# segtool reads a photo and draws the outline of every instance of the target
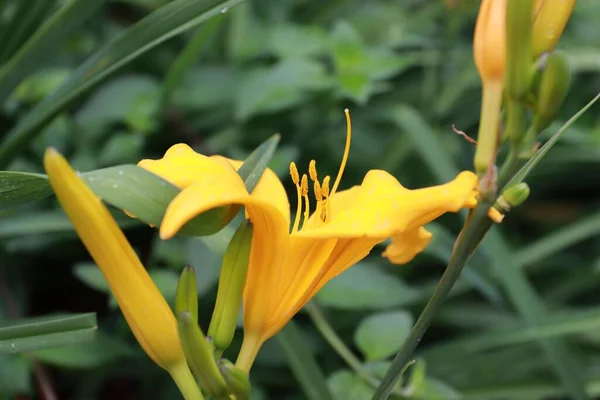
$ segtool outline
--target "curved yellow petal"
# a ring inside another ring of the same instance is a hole
[[[47,149],[44,158],[44,164],[53,190],[79,236],[105,277],[134,335],[147,354],[160,366],[166,369],[173,369],[186,361],[181,347],[175,318],[169,306],[151,279],[132,248],[107,209],[97,197],[75,173],[64,158],[53,149]]]
[[[300,291],[294,284],[294,297],[286,302],[282,302],[275,313],[272,313],[265,336],[268,338],[276,334],[327,282],[367,256],[375,245],[385,239],[381,238],[361,238],[359,239],[342,239],[336,240],[330,239],[329,242],[334,241],[335,245],[332,249],[328,249],[328,255],[325,260],[321,259],[311,267],[312,273],[308,278],[303,279]],[[327,240],[318,239],[317,241],[328,242]]]
[[[282,265],[288,246],[288,238],[289,220],[271,203],[248,194],[242,180],[232,168],[230,173],[219,175],[215,173],[201,175],[200,180],[184,189],[172,200],[167,209],[160,228],[161,238],[167,239],[175,235],[182,226],[196,216],[211,209],[225,205],[236,204],[245,206],[247,215],[253,224],[253,235],[244,301],[244,323],[246,331],[257,332],[262,330],[273,302],[268,293],[275,293],[275,287],[278,277],[276,269]]]
[[[277,208],[288,221],[290,220],[290,204],[284,187],[279,177],[270,168],[266,168],[258,183],[250,195],[258,199],[271,204]],[[222,160],[232,165],[236,171],[240,168],[243,163],[242,161],[229,159],[218,155],[209,157],[212,159]]]
[[[391,242],[381,256],[386,257],[390,262],[396,264],[404,264],[410,262],[414,257],[425,249],[431,240],[433,235],[423,227],[420,227],[415,229],[403,232],[399,232],[391,237]]]
[[[225,174],[232,169],[229,164],[201,154],[197,153],[186,144],[181,143],[171,146],[162,158],[157,160],[148,159],[144,159],[139,162],[138,166],[161,177],[181,189],[197,182],[202,179],[202,175],[215,173],[216,175]]]
[[[414,229],[427,223],[447,212],[455,212],[464,207],[471,206],[475,201],[475,190],[477,183],[477,176],[471,172],[462,172],[452,181],[443,185],[423,189],[413,190],[406,189],[389,173],[379,170],[373,170],[368,172],[360,186],[351,190],[355,198],[351,205],[343,204],[334,195],[331,200],[331,220],[315,228],[298,231],[298,236],[327,238],[331,237],[344,238],[359,238],[363,237],[378,238],[390,237],[396,233]]]

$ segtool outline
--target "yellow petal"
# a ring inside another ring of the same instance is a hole
[[[181,189],[198,182],[202,175],[212,173],[219,174],[223,174],[232,169],[229,164],[197,153],[186,144],[181,143],[174,145],[168,149],[163,158],[156,160],[146,159],[139,161],[138,166],[161,177]]]
[[[245,205],[247,214],[253,224],[253,235],[250,261],[244,298],[244,324],[246,330],[254,332],[261,331],[273,302],[268,293],[274,293],[277,276],[272,270],[281,266],[288,247],[288,238],[289,220],[272,204],[247,193],[244,183],[232,168],[228,173],[219,175],[215,172],[208,174],[201,174],[196,183],[184,189],[172,200],[167,209],[160,229],[161,237],[165,239],[172,237],[187,222],[199,214],[216,207],[232,204]]]
[[[51,185],[58,199],[82,241],[103,273],[133,333],[148,355],[161,367],[169,369],[185,361],[178,334],[176,321],[171,310],[105,206],[75,173],[64,158],[53,149],[47,149],[44,158],[44,164]]]
[[[252,192],[252,196],[258,199],[269,203],[278,209],[288,222],[290,219],[290,204],[284,187],[281,181],[272,169],[266,168],[258,183]],[[242,161],[234,160],[217,155],[209,157],[212,159],[222,160],[231,164],[237,172],[243,163]]]
[[[355,199],[351,206],[340,204],[335,194],[332,199],[330,221],[312,229],[301,230],[297,235],[308,237],[316,237],[359,238],[363,237],[378,238],[387,238],[399,232],[411,230],[430,222],[446,212],[457,212],[460,208],[472,205],[475,201],[475,188],[477,184],[477,176],[471,172],[462,172],[452,181],[443,185],[423,189],[413,190],[406,189],[391,175],[384,171],[374,170],[368,172],[362,184],[357,188],[352,189]]]
[[[313,239],[323,243],[323,250],[327,246],[328,255],[326,260],[321,259],[317,260],[313,257],[313,261],[317,261],[310,267],[311,273],[310,277],[303,279],[301,287],[292,286],[294,294],[293,302],[287,301],[281,303],[276,312],[272,313],[271,318],[268,323],[268,329],[265,334],[265,338],[269,338],[276,334],[327,282],[367,256],[375,245],[385,239],[382,238],[361,238],[357,239],[343,239],[333,240]],[[329,250],[332,242],[336,243],[333,249]]]
[[[391,262],[395,264],[404,264],[410,262],[414,257],[425,249],[431,240],[432,234],[423,227],[421,227],[404,232],[400,232],[391,237],[391,243],[382,254],[385,257]]]

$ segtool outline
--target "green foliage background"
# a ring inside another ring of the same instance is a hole
[[[270,166],[294,189],[286,176],[290,160],[306,170],[310,159],[316,159],[320,174],[336,174],[345,137],[344,108],[351,110],[354,130],[352,150],[342,186],[357,184],[369,169],[386,169],[411,188],[449,181],[459,170],[472,169],[473,146],[452,132],[452,124],[474,137],[479,117],[480,85],[472,59],[472,31],[479,1],[465,0],[450,10],[439,0],[287,0],[251,0],[231,9],[223,8],[216,17],[151,49],[102,80],[34,132],[40,133],[11,159],[9,170],[43,173],[41,158],[46,146],[56,146],[80,172],[160,156],[170,145],[184,141],[205,154],[217,153],[241,159],[274,133],[281,133],[281,143]],[[600,210],[600,128],[597,108],[588,113],[570,130],[530,177],[531,199],[513,212],[484,241],[422,343],[407,386],[396,398],[427,399],[539,399],[567,397],[543,348],[565,348],[590,394],[600,395]],[[0,398],[43,398],[39,387],[51,387],[64,399],[176,399],[180,396],[166,374],[150,362],[133,339],[98,269],[93,265],[53,197],[35,203],[0,209],[0,327],[14,318],[71,312],[97,312],[99,331],[95,341],[20,355],[0,355]],[[441,274],[464,215],[448,215],[430,227],[436,236],[425,253],[406,266],[391,266],[380,257],[381,247],[365,260],[329,283],[315,298],[327,320],[363,364],[354,372],[322,337],[306,312],[295,318],[307,351],[315,357],[335,399],[367,400],[373,391],[365,377],[381,374],[419,314]],[[7,93],[0,112],[0,135],[5,135],[34,120],[37,105],[74,76],[77,67],[123,31],[168,2],[164,0],[124,0],[106,2],[80,18],[64,38],[49,41],[16,89]],[[221,256],[232,232],[228,230],[205,238],[177,238],[163,243],[153,230],[121,217],[130,239],[166,298],[173,301],[179,271],[186,263],[194,266],[198,275],[202,326],[206,327],[213,306]],[[580,0],[559,46],[570,58],[574,78],[561,123],[586,104],[600,89],[600,2]],[[284,341],[270,340],[261,352],[252,373],[253,399],[319,399],[290,370]],[[0,2],[0,63],[6,63],[34,32],[64,1],[30,0],[26,12],[20,13],[21,0],[4,0]],[[542,140],[558,129],[559,122],[548,129]],[[118,61],[106,56],[96,65]],[[9,64],[0,73],[5,79]]]

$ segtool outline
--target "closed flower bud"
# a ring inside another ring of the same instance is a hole
[[[506,0],[483,0],[481,4],[476,24],[474,38],[474,55],[475,63],[482,81],[495,80],[502,80],[504,77],[506,58],[506,13],[507,5]]]
[[[541,73],[534,104],[534,114],[532,128],[537,134],[547,127],[555,118],[568,92],[571,76],[568,62],[564,54],[555,51],[546,58],[544,68]]]
[[[498,138],[498,130],[500,119],[500,114],[504,85],[504,78],[506,62],[506,0],[482,0],[475,29],[474,44],[474,57],[476,66],[482,81],[482,102],[478,138],[478,143],[475,155],[474,163],[476,171],[481,177],[494,162]]]
[[[219,361],[219,366],[227,384],[229,392],[235,395],[236,400],[246,400],[250,398],[250,393],[251,387],[248,375],[248,373],[237,367],[232,363],[224,358]]]
[[[207,340],[200,328],[188,312],[180,312],[178,316],[179,335],[181,339],[182,346],[191,369],[201,386],[209,395],[218,399],[228,399],[227,386],[225,381],[219,370],[213,355],[212,347]]]
[[[534,58],[538,57],[542,54],[553,50],[561,36],[575,6],[576,0],[537,0],[536,9],[533,26],[532,53]]]
[[[253,228],[251,222],[247,220],[239,226],[224,255],[220,276],[216,302],[211,322],[209,327],[208,334],[212,339],[218,355],[227,348],[233,339],[239,315],[249,262]]]
[[[195,272],[192,266],[187,265],[182,271],[178,283],[176,294],[175,310],[177,315],[183,312],[188,312],[193,320],[197,323],[198,305],[197,282]]]
[[[500,197],[497,202],[500,207],[504,209],[502,210],[508,212],[512,208],[520,205],[526,201],[530,194],[530,190],[529,186],[525,183],[519,183],[509,187],[504,191]]]

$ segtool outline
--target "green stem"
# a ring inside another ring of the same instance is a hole
[[[380,379],[366,372],[362,367],[362,363],[346,345],[329,323],[318,305],[314,301],[310,301],[303,308],[308,314],[314,325],[328,343],[355,373],[375,388],[381,383]],[[398,390],[394,390],[393,393],[398,396],[404,397],[406,395]]]
[[[175,382],[179,390],[183,396],[185,400],[205,400],[187,364],[188,363],[183,362],[174,366],[168,371]]]
[[[467,221],[458,239],[450,261],[433,294],[429,300],[407,339],[397,354],[371,400],[385,400],[391,393],[401,374],[404,367],[410,360],[414,351],[424,335],[436,313],[444,303],[446,298],[481,238],[487,231],[491,225],[487,215],[490,207],[493,203],[485,201],[479,203]]]

